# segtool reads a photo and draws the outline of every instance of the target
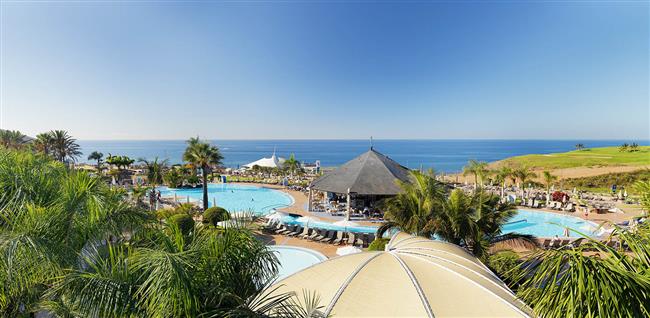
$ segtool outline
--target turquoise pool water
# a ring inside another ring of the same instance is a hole
[[[539,237],[553,237],[556,235],[560,237],[564,236],[564,230],[567,226],[570,230],[570,237],[581,237],[574,230],[589,236],[597,236],[601,234],[597,224],[576,217],[547,212],[525,210],[518,210],[518,214],[503,227],[503,233],[510,233],[514,232],[524,234],[530,234]],[[283,223],[292,224],[298,224],[315,228],[361,233],[375,233],[378,227],[372,226],[344,227],[338,226],[325,222],[300,222],[294,217],[288,216],[283,219]]]
[[[208,190],[209,206],[212,206],[216,198],[217,205],[226,209],[231,212],[242,211],[252,211],[259,215],[263,215],[269,213],[271,209],[285,206],[293,204],[292,197],[280,191],[251,185],[228,184],[228,183],[222,184],[208,184]],[[180,202],[185,202],[189,196],[190,201],[198,201],[202,200],[202,189],[178,189],[163,187],[159,187],[161,195],[165,197],[174,197],[174,193]]]
[[[309,249],[296,247],[282,246],[269,246],[270,249],[274,251],[279,261],[280,265],[279,271],[277,279],[280,280],[290,275],[308,267],[321,262],[327,259],[324,255],[316,251]]]

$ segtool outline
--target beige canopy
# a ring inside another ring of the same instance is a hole
[[[531,315],[528,307],[514,296],[507,286],[476,258],[461,248],[452,244],[409,235],[401,232],[392,237],[384,252],[366,252],[337,257],[313,266],[292,275],[277,283],[270,289],[272,294],[295,292],[300,298],[304,291],[316,292],[320,297],[324,313],[338,317],[499,317],[527,317]]]

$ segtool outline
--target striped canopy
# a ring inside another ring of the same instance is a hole
[[[391,240],[383,252],[366,252],[337,257],[315,265],[288,277],[272,286],[269,293],[277,294],[294,291],[300,298],[304,291],[316,292],[320,297],[323,313],[337,317],[525,317],[531,316],[529,308],[514,295],[503,282],[475,257],[456,245],[401,233],[397,233]]]

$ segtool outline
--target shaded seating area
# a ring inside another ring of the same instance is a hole
[[[332,216],[344,216],[348,220],[352,217],[362,219],[379,218],[383,215],[379,209],[377,203],[388,197],[394,196],[401,191],[397,181],[410,182],[410,174],[409,169],[375,150],[371,146],[370,150],[351,160],[334,170],[325,174],[311,183],[309,187],[308,202],[309,211],[316,212],[325,212]]]

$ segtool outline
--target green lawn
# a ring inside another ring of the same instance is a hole
[[[563,153],[543,154],[527,155],[514,157],[499,161],[499,165],[505,164],[509,166],[524,165],[532,168],[551,169],[579,167],[619,166],[635,166],[650,165],[650,146],[641,146],[637,152],[620,152],[618,147],[613,147],[591,148]]]

